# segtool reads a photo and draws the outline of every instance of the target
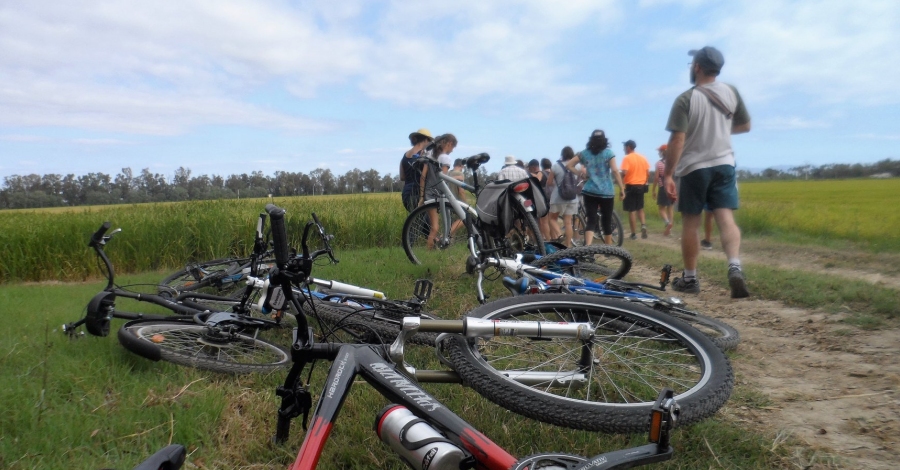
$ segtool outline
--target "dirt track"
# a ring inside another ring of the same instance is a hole
[[[774,436],[773,447],[784,445],[786,440],[794,439],[820,450],[814,457],[796,455],[791,462],[794,468],[845,468],[894,469],[900,457],[900,355],[900,330],[895,322],[880,330],[868,331],[840,322],[844,315],[789,308],[778,302],[754,299],[731,300],[726,289],[703,283],[700,295],[683,295],[690,306],[704,313],[726,321],[740,330],[742,341],[732,358],[739,385],[759,390],[761,397],[753,403],[730,402],[722,411],[725,415],[752,428],[763,430]],[[805,271],[827,270],[829,274],[867,281],[897,290],[900,299],[899,257],[830,250],[818,247],[780,247],[764,242],[747,242],[741,251],[744,263],[761,263]],[[648,240],[626,241],[625,248],[634,243],[651,243],[678,248],[680,240],[652,234]],[[640,277],[656,277],[655,269],[638,265],[632,270]],[[725,259],[721,250],[703,251],[704,255]]]

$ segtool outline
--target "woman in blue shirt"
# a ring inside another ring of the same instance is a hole
[[[606,244],[612,244],[612,214],[614,206],[615,194],[614,183],[618,185],[620,197],[624,199],[624,185],[615,161],[615,155],[609,148],[609,143],[603,130],[593,130],[585,149],[577,153],[575,157],[566,162],[566,167],[572,172],[579,162],[584,167],[587,180],[583,188],[582,193],[587,219],[585,230],[585,244],[589,245],[593,242],[594,232],[599,230],[598,222],[602,227],[603,239]]]

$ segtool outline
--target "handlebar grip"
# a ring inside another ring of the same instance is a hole
[[[274,245],[274,254],[278,265],[283,266],[289,261],[289,251],[284,219],[285,214],[285,210],[273,204],[266,204],[265,209],[269,216],[271,224],[272,234]]]
[[[106,233],[111,226],[111,222],[105,221],[101,226],[92,236],[88,246],[93,246],[98,244],[102,242],[104,234]]]

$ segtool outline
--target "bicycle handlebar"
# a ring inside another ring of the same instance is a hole
[[[108,221],[105,221],[97,231],[92,235],[88,245],[90,247],[95,247],[103,244],[103,238],[104,234],[108,231],[112,224]]]
[[[272,204],[266,204],[265,209],[269,216],[271,223],[274,246],[274,254],[278,265],[284,267],[289,261],[289,250],[284,218],[286,210]]]

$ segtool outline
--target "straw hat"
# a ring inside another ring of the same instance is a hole
[[[434,140],[432,135],[430,131],[426,128],[420,128],[420,129],[410,134],[409,137],[411,140],[415,135],[419,135],[423,137],[424,137],[430,141]]]

